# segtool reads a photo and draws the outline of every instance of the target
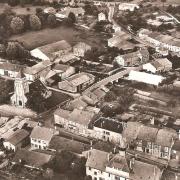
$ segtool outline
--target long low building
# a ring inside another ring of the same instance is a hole
[[[164,77],[157,75],[149,74],[144,72],[140,72],[132,70],[133,71],[130,71],[128,79],[129,80],[140,82],[152,85],[158,86],[163,80],[164,79],[165,79]]]

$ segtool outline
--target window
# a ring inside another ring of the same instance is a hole
[[[107,135],[110,135],[110,132],[106,132]]]
[[[89,170],[91,170],[91,167],[89,167]]]
[[[94,179],[95,180],[97,180],[96,176]]]
[[[97,175],[97,172],[94,172],[94,175]]]

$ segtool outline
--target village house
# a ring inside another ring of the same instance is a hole
[[[53,66],[52,67],[53,71],[55,71],[58,75],[60,78],[60,80],[63,80],[69,77],[74,74],[75,74],[75,68],[71,66],[62,64],[57,64]]]
[[[106,15],[102,12],[98,14],[98,19],[99,23],[101,21],[106,21]]]
[[[38,79],[39,79],[42,74],[47,73],[51,70],[51,67],[53,63],[48,60],[46,60],[41,62],[40,62],[37,64],[31,67],[27,67],[24,69],[24,73],[26,77],[27,80],[30,81],[34,81]]]
[[[131,36],[123,31],[121,31],[117,33],[118,34],[112,37],[113,38],[108,39],[108,46],[111,47],[116,47],[120,44],[122,44],[122,42],[127,42],[127,40],[131,39]]]
[[[136,9],[139,9],[139,5],[138,4],[128,3],[120,3],[119,6],[119,10],[122,11],[127,11],[128,10],[132,12],[133,11]]]
[[[6,62],[2,62],[4,63],[0,63],[0,76],[6,76],[8,77],[15,78],[21,69],[24,69],[24,66],[15,64],[13,64]]]
[[[69,14],[72,13],[77,17],[75,18],[80,18],[84,16],[85,10],[81,7],[71,7],[67,6],[69,7],[62,8],[61,11],[59,11],[55,14],[57,19],[61,20],[67,18],[68,18]]]
[[[32,56],[39,59],[44,61],[47,60],[53,60],[66,54],[70,52],[72,49],[71,45],[66,41],[64,40],[60,40],[62,41],[59,41],[49,44],[39,47],[35,49],[30,52]]]
[[[54,118],[56,127],[61,126],[59,127],[64,127],[65,129],[74,133],[79,134],[85,136],[89,136],[89,134],[88,127],[91,120],[95,117],[96,113],[92,111],[83,110],[79,109],[75,109],[72,111],[61,109],[57,109],[54,114]]]
[[[87,88],[89,86],[95,81],[95,77],[91,74],[82,72],[83,73],[76,74],[70,77],[66,78],[67,79],[63,81],[58,83],[58,85],[59,89],[69,92],[73,93],[77,93],[81,92]]]
[[[115,144],[119,144],[122,147],[124,147],[124,143],[122,138],[123,126],[125,126],[121,123],[113,119],[100,117],[100,118],[96,120],[93,124],[94,135],[99,139],[106,141],[109,141]]]
[[[69,15],[70,12],[74,13],[76,17],[83,17],[85,12],[85,10],[81,7],[65,7],[64,10],[66,13],[67,14]]]
[[[145,179],[156,180],[160,180],[162,174],[162,170],[155,165],[147,164],[147,163],[136,160],[133,158],[129,158],[124,155],[126,154],[114,154],[94,149],[87,151],[86,174],[86,175],[91,177],[94,180],[110,180],[108,179],[115,180],[129,180],[131,179],[136,180]]]
[[[52,138],[55,134],[55,130],[49,128],[37,126],[32,130],[30,137],[31,145],[32,150],[33,149],[47,149]]]
[[[78,58],[76,55],[75,56],[73,52],[70,52],[70,53],[63,55],[60,57],[56,58],[54,62],[56,64],[60,64],[58,63],[62,64],[66,64],[69,65],[79,60],[79,56]]]
[[[149,61],[149,51],[148,53],[147,49],[143,49],[145,50],[138,50],[138,51],[126,54],[117,56],[115,59],[115,62],[120,66],[134,66],[139,65],[148,61]]]
[[[109,90],[109,89],[104,86],[102,86],[98,88],[91,91],[92,92],[88,92],[82,95],[84,96],[82,97],[84,101],[88,103],[88,104],[93,106],[97,104],[106,94]]]
[[[156,73],[157,72],[167,72],[171,70],[172,68],[172,63],[166,58],[161,58],[157,59],[153,61],[150,63],[145,64],[143,65],[143,69],[147,71],[148,72]]]
[[[175,130],[166,128],[160,129],[157,128],[152,126],[148,126],[135,122],[128,122],[127,124],[127,128],[125,129],[123,133],[124,137],[125,138],[129,148],[140,152],[144,152],[145,154],[155,156],[153,157],[161,158],[166,160],[170,160],[172,147],[174,143],[177,138],[177,134]],[[132,132],[135,131],[135,133],[134,134],[130,133]],[[163,140],[166,139],[165,141]]]
[[[24,147],[29,144],[29,132],[23,129],[19,129],[15,131],[11,136],[6,139],[4,139],[3,145],[5,149],[14,151],[14,152]]]
[[[40,170],[43,170],[43,166],[49,162],[51,159],[52,161],[53,156],[48,154],[42,153],[43,152],[30,151],[23,149],[22,149],[18,151],[17,152],[11,161],[12,164],[18,164],[22,163],[23,165],[24,166],[28,168]]]
[[[80,42],[73,47],[73,52],[75,56],[80,57],[84,57],[85,53],[90,50],[91,50],[91,46],[83,42]]]
[[[171,158],[170,163],[171,167],[173,167],[178,169],[180,164],[180,139],[177,139],[174,143],[172,147],[171,156],[172,160]]]

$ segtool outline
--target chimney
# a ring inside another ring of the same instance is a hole
[[[153,125],[154,125],[154,118],[153,116],[150,120],[150,124]]]
[[[178,180],[178,176],[175,172],[175,180]]]
[[[115,155],[116,151],[116,147],[113,148],[113,152]]]
[[[132,170],[135,162],[135,158],[132,158],[130,161],[130,169]]]
[[[111,153],[108,153],[108,158],[107,156],[108,160],[109,161],[110,161],[111,155]]]

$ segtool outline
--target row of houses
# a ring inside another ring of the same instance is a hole
[[[96,148],[94,144],[83,143],[79,141],[62,137],[58,135],[57,131],[46,127],[34,126],[31,133],[27,134],[24,129],[18,130],[14,134],[14,138],[12,137],[5,141],[6,148],[12,149],[13,145],[18,148],[14,149],[16,151],[15,155],[12,160],[11,159],[12,164],[18,164],[22,162],[25,167],[38,169],[42,170],[43,165],[47,163],[52,160],[54,156],[51,152],[63,150],[65,149],[87,159],[86,164],[86,175],[94,179],[103,179],[107,180],[111,179],[115,180],[119,179],[128,180],[132,179],[134,180],[145,179],[160,180],[162,176],[168,178],[169,173],[166,168],[163,168],[155,163],[150,163],[129,155],[126,151],[121,150],[109,152],[100,150]],[[137,130],[136,131],[137,126],[132,125],[131,121],[131,126],[136,130],[132,131],[131,132],[131,137],[133,137],[133,132],[136,134],[138,132],[138,141],[144,137],[144,133],[146,133],[146,138],[149,142],[153,135],[155,138],[154,132],[154,128],[149,138],[150,131],[148,129],[142,132],[142,128]],[[31,146],[31,150],[23,149],[23,142],[28,142],[24,140],[29,136]],[[179,140],[172,145],[173,152],[176,152],[176,155],[179,155],[180,151],[179,146]],[[164,143],[168,143],[173,133],[170,135],[165,133],[159,132],[158,133],[164,136],[162,137],[166,138],[168,142],[163,142]],[[175,172],[171,171],[171,178],[173,172],[173,177],[171,180],[179,178],[179,172]],[[16,145],[14,139],[19,141],[18,145]],[[20,131],[24,136],[17,135]],[[141,125],[137,127],[145,128],[146,127]],[[128,123],[127,128],[131,127]],[[128,134],[129,133],[129,129],[127,129]]]
[[[146,29],[141,29],[138,34],[139,38],[141,38],[141,39],[146,41],[152,44],[156,47],[162,47],[169,50],[169,51],[177,53],[180,53],[180,40],[177,38],[173,37],[169,35],[165,35],[158,32],[153,32]]]

